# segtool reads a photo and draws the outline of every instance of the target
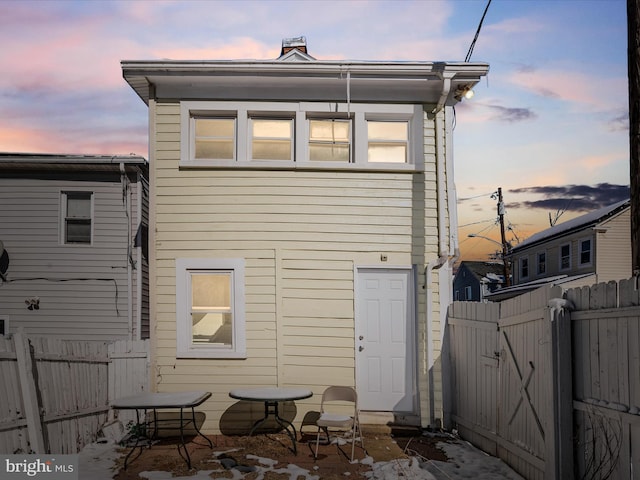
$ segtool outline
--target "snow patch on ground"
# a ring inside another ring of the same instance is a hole
[[[445,462],[415,457],[384,462],[376,462],[370,457],[364,458],[360,463],[371,466],[372,470],[366,473],[368,480],[384,480],[402,478],[413,480],[462,480],[466,479],[481,480],[524,480],[502,461],[485,453],[464,441],[455,442],[439,442],[438,447],[442,449],[450,460]],[[155,471],[140,472],[140,476],[149,480],[210,480],[218,478],[228,480],[231,472],[231,480],[243,480],[249,473],[254,480],[264,480],[266,472],[271,472],[288,476],[292,480],[320,480],[320,476],[291,463],[285,468],[276,468],[277,460],[250,455],[246,458],[256,459],[260,465],[251,467],[251,471],[244,470],[242,465],[231,465],[223,466],[222,460],[225,452],[216,452],[216,460],[212,461],[212,469],[199,471],[195,475],[178,477],[173,477],[171,472]],[[79,455],[79,468],[80,478],[90,478],[94,480],[111,480],[118,472],[116,462],[122,455],[114,441],[103,440],[86,446]],[[345,479],[349,478],[345,472]]]

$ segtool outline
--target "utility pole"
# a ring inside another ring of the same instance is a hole
[[[498,218],[500,223],[501,239],[502,249],[503,267],[505,282],[505,287],[511,286],[510,274],[510,270],[509,261],[507,257],[509,250],[505,235],[504,218],[504,213],[505,211],[501,186],[498,189],[498,199],[497,208]]]
[[[639,57],[640,47],[640,0],[627,0],[628,44],[628,73],[629,95],[629,129],[630,151],[630,184],[631,206],[630,210],[631,226],[632,272],[635,277],[640,276],[640,61]]]

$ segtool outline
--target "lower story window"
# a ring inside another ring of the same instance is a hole
[[[191,358],[246,358],[246,349],[244,298],[244,261],[236,259],[177,259],[176,267],[177,356]]]

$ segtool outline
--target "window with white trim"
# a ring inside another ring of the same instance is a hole
[[[586,266],[591,265],[592,261],[592,249],[591,245],[592,245],[591,239],[585,239],[580,241],[580,266]]]
[[[235,118],[215,117],[210,118],[204,117],[193,117],[193,128],[195,135],[194,139],[195,149],[194,155],[196,159],[234,160],[236,151],[235,147],[236,143],[236,122]]]
[[[469,301],[472,300],[472,287],[470,286],[465,286],[465,300]]]
[[[345,119],[331,118],[309,118],[309,161],[316,161],[343,162],[347,163],[351,161],[351,122]]]
[[[291,161],[294,159],[293,148],[293,120],[289,118],[251,118],[251,160],[278,160]]]
[[[368,161],[377,163],[381,162],[388,163],[406,163],[408,157],[409,125],[407,121],[391,121],[367,120],[368,144]]]
[[[92,240],[92,205],[93,193],[82,191],[64,191],[61,195],[62,212],[61,239],[63,244],[91,244]]]
[[[571,268],[571,246],[569,243],[562,245],[560,247],[559,270],[567,270]]]
[[[232,167],[264,169],[325,169],[416,171],[424,168],[424,110],[422,105],[398,104],[352,104],[329,102],[248,102],[212,101],[181,101],[180,106],[180,167],[213,168],[227,168]]]
[[[245,306],[244,287],[244,261],[240,259],[183,258],[176,260],[176,308],[177,358],[246,358]]]
[[[537,253],[537,264],[536,269],[537,275],[542,275],[546,273],[546,252],[541,252]]]

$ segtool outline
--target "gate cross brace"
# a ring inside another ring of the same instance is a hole
[[[520,398],[515,406],[508,422],[509,426],[513,421],[518,411],[523,402],[523,399],[526,400],[525,404],[527,405],[535,421],[543,441],[545,437],[545,435],[543,427],[531,400],[531,398],[527,389],[532,378],[535,369],[533,362],[529,361],[528,363],[529,369],[526,380],[524,379],[516,359],[509,340],[505,331],[502,331],[503,335],[511,361],[512,366],[521,383],[520,390]]]

